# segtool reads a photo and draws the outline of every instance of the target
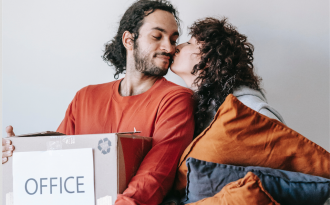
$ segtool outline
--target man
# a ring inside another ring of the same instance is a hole
[[[176,11],[170,3],[164,0],[141,0],[134,3],[125,13],[121,20],[117,34],[112,41],[107,44],[103,58],[116,68],[115,79],[121,73],[126,72],[124,79],[108,83],[88,86],[78,91],[67,110],[64,119],[57,130],[68,135],[82,134],[110,133],[131,131],[135,128],[140,131],[142,136],[148,136],[153,138],[152,148],[146,156],[123,194],[119,194],[115,205],[128,204],[159,204],[172,186],[178,161],[186,146],[191,142],[194,128],[191,92],[187,89],[169,82],[161,76],[166,74],[170,65],[175,51],[176,41],[179,35],[178,31],[179,21],[176,15]],[[8,136],[14,136],[12,127],[7,127]],[[11,153],[8,145],[3,139],[3,145]],[[3,152],[3,159],[8,157],[7,152]],[[15,149],[12,145],[11,150]]]

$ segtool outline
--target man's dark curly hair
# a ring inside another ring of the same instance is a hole
[[[133,41],[135,42],[139,36],[139,30],[143,23],[144,18],[158,9],[169,12],[175,17],[178,27],[180,27],[180,21],[178,17],[178,12],[170,2],[166,0],[138,0],[129,7],[125,13],[120,21],[120,24],[116,35],[113,40],[109,41],[105,46],[105,52],[104,50],[103,60],[109,64],[114,66],[116,70],[114,77],[118,80],[119,74],[124,73],[126,69],[126,49],[122,42],[122,36],[125,31],[129,31],[134,37]]]
[[[224,101],[227,96],[240,86],[244,85],[256,90],[261,90],[260,86],[261,78],[254,73],[253,59],[253,53],[254,49],[253,45],[247,42],[247,37],[239,33],[234,26],[228,23],[226,18],[219,19],[211,18],[207,18],[196,21],[190,28],[190,34],[195,37],[200,46],[201,61],[193,67],[192,74],[199,76],[195,79],[194,83],[198,88],[194,95],[197,101],[195,116],[195,136],[202,132],[207,118],[207,111],[213,109],[217,110]]]

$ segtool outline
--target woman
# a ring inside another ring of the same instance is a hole
[[[196,101],[195,122],[195,137],[199,135],[212,121],[218,109],[228,95],[232,94],[245,105],[258,112],[271,118],[284,122],[283,118],[276,110],[269,106],[260,86],[261,78],[254,73],[253,59],[253,53],[254,49],[253,45],[247,42],[247,37],[239,33],[232,25],[228,23],[226,18],[221,19],[209,18],[196,21],[190,28],[190,32],[191,38],[188,42],[178,45],[171,67],[171,70],[182,78],[185,82],[194,92],[194,96]],[[171,192],[162,204],[167,205],[172,205],[179,204],[179,200],[180,196]]]
[[[278,120],[284,123],[283,119],[277,111],[268,105],[264,94],[261,89],[260,84],[261,78],[254,73],[253,59],[253,53],[254,49],[253,45],[247,42],[247,37],[239,33],[231,24],[227,23],[227,19],[225,18],[219,20],[214,18],[207,18],[196,21],[190,28],[190,32],[191,38],[188,42],[178,45],[173,64],[171,66],[171,70],[182,78],[188,86],[193,90],[197,105],[195,115],[195,137],[211,123],[215,114],[220,106],[224,101],[227,95],[232,94],[238,98],[243,104],[260,113],[267,116]]]

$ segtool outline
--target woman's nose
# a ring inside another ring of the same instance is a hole
[[[183,44],[179,44],[181,45],[176,46],[175,54],[176,52],[176,54],[179,53],[181,48],[182,48]]]

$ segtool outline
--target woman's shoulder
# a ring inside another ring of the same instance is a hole
[[[241,102],[246,106],[254,110],[259,113],[271,118],[276,119],[285,124],[284,120],[280,113],[274,108],[268,104],[265,94],[260,90],[256,90],[248,87],[246,86],[242,86],[234,90],[233,95]]]

